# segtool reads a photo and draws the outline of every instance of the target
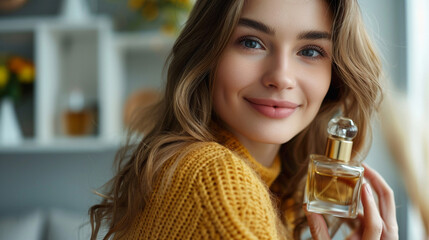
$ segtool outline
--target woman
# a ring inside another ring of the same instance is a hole
[[[362,157],[367,152],[371,134],[370,121],[381,95],[380,85],[381,65],[368,38],[359,14],[359,8],[356,0],[236,0],[201,0],[196,3],[182,32],[175,43],[170,57],[166,88],[163,99],[156,105],[141,114],[134,128],[145,134],[137,148],[119,157],[118,173],[110,182],[108,192],[102,202],[90,208],[91,222],[94,229],[91,239],[95,239],[103,221],[109,229],[104,238],[129,239],[264,239],[298,238],[307,223],[314,239],[325,239],[329,237],[325,221],[321,215],[306,213],[302,210],[303,180],[306,176],[307,158],[310,153],[322,153],[326,136],[325,130],[328,122],[334,115],[341,114],[355,120],[360,131],[354,141],[354,157]],[[379,213],[367,185],[362,188],[363,215],[355,236],[371,239],[396,239],[397,235],[393,193],[381,177],[371,169],[366,168],[366,176],[378,194],[381,208]]]

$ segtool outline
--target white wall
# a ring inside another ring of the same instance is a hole
[[[422,191],[429,191],[426,182],[427,176],[429,169],[428,149],[427,143],[428,136],[427,119],[429,116],[429,99],[428,95],[429,91],[429,71],[427,57],[429,53],[429,48],[428,44],[429,40],[429,1],[425,0],[408,0],[406,3],[407,19],[407,56],[408,80],[407,91],[408,107],[410,115],[409,118],[409,129],[408,134],[409,139],[413,139],[409,146],[412,154],[411,159],[413,163],[416,176],[417,182],[421,183]],[[420,221],[420,214],[413,206],[409,205],[409,217],[408,225],[412,227],[408,234],[408,239],[421,239],[424,235],[424,229]]]
[[[407,68],[406,61],[407,57],[406,40],[406,23],[405,0],[359,0],[364,21],[382,56],[383,66],[389,80],[393,82],[396,89],[402,93],[406,93],[407,83]],[[409,231],[408,224],[408,215],[407,206],[409,201],[405,191],[401,175],[394,163],[383,138],[378,121],[374,127],[374,141],[370,152],[366,160],[367,163],[374,168],[384,177],[395,193],[395,198],[397,209],[397,215],[400,239],[407,239]],[[393,89],[382,89],[388,92]]]

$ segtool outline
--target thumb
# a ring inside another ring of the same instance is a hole
[[[304,210],[310,230],[313,239],[318,240],[326,240],[330,239],[330,238],[327,226],[325,221],[322,215],[314,213],[308,212]]]

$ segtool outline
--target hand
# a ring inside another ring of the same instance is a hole
[[[363,184],[361,192],[362,203],[364,210],[364,214],[358,216],[358,220],[361,222],[360,226],[348,239],[356,240],[361,239],[369,240],[388,239],[398,239],[398,227],[396,219],[396,211],[393,191],[378,173],[366,165],[364,165],[365,170],[364,175],[371,184],[378,196],[379,202],[379,210],[377,207],[371,188],[367,182]],[[308,212],[306,212],[307,219],[313,239],[320,240],[330,239],[326,223],[322,215]]]

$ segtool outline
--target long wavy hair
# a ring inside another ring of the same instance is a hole
[[[143,210],[165,163],[186,146],[196,142],[216,141],[210,125],[214,118],[212,106],[212,88],[215,70],[220,57],[232,34],[239,20],[245,0],[197,0],[188,20],[173,47],[167,62],[168,69],[166,86],[163,97],[158,103],[148,108],[142,109],[136,113],[131,131],[141,132],[144,136],[137,145],[128,144],[118,152],[116,160],[117,173],[105,186],[106,193],[102,194],[103,200],[89,209],[92,232],[91,239],[96,239],[102,226],[107,227],[104,239],[126,232],[141,210]],[[370,122],[374,111],[378,105],[381,94],[380,80],[381,74],[381,64],[363,24],[357,0],[326,0],[333,15],[332,35],[333,49],[332,79],[330,88],[316,117],[307,128],[281,147],[282,172],[271,187],[280,218],[290,235],[294,234],[297,238],[306,221],[301,209],[303,186],[295,184],[305,179],[309,153],[323,153],[326,136],[325,130],[328,122],[334,115],[339,114],[352,118],[356,123],[360,131],[354,141],[353,157],[362,158],[366,155],[371,138]],[[174,169],[170,169],[169,173],[173,173]]]

